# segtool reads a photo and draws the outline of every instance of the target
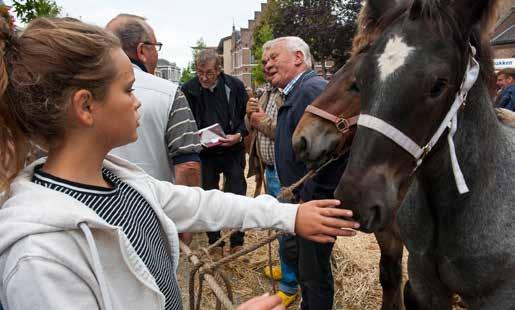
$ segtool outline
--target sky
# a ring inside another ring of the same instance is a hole
[[[159,57],[175,63],[182,69],[192,60],[191,46],[194,46],[197,40],[202,37],[208,46],[217,46],[220,39],[231,34],[233,22],[237,29],[247,27],[249,19],[253,19],[255,11],[261,10],[261,3],[267,0],[145,0],[141,1],[127,0],[54,0],[62,9],[62,15],[78,18],[85,22],[104,27],[108,21],[120,13],[127,13],[139,15],[145,17],[155,32],[157,40],[164,44]],[[11,5],[13,1],[5,0],[6,5]]]

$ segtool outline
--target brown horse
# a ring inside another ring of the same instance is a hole
[[[360,111],[360,99],[359,90],[356,85],[354,69],[364,52],[380,33],[379,21],[375,17],[374,10],[380,10],[370,6],[366,0],[358,17],[357,28],[349,58],[345,65],[337,71],[324,91],[310,106],[317,109],[312,111],[306,111],[296,127],[293,138],[293,145],[297,154],[306,164],[310,168],[317,168],[336,155],[343,154],[350,146],[355,130],[355,126],[338,126],[338,120],[346,120],[358,115]],[[337,119],[331,118],[316,112],[319,110],[325,111]]]
[[[311,168],[316,168],[334,156],[345,153],[349,148],[355,131],[356,115],[360,114],[360,93],[357,87],[354,70],[369,47],[381,33],[385,20],[380,21],[379,17],[386,11],[391,11],[392,16],[406,1],[400,1],[398,5],[387,2],[383,4],[366,1],[358,18],[358,31],[353,40],[353,45],[350,58],[347,62],[335,75],[322,94],[315,100],[304,114],[297,127],[293,137],[293,145],[297,153],[306,163]],[[383,290],[382,309],[402,309],[402,262],[403,246],[395,219],[381,231],[374,233],[381,250],[380,269],[380,280]],[[327,112],[329,116],[319,110]]]

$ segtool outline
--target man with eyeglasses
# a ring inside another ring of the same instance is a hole
[[[156,179],[189,186],[200,186],[200,160],[199,153],[202,149],[197,133],[198,129],[194,118],[187,101],[177,84],[160,78],[154,75],[158,58],[158,52],[163,45],[157,41],[153,30],[143,17],[127,14],[120,14],[107,24],[106,29],[112,31],[120,40],[123,49],[133,64],[135,78],[134,89],[134,94],[141,102],[141,107],[138,111],[140,115],[140,126],[138,130],[138,141],[115,149],[111,153],[135,163]],[[183,234],[182,239],[188,242],[192,236],[188,234]]]
[[[200,155],[202,166],[202,187],[207,190],[219,188],[220,174],[223,174],[223,191],[241,195],[245,195],[247,186],[244,175],[245,157],[243,138],[248,133],[244,121],[248,96],[243,83],[238,79],[222,72],[220,60],[215,51],[211,49],[205,49],[198,52],[196,59],[196,77],[184,84],[182,89],[190,105],[199,128],[204,128],[217,123],[221,126],[226,136],[220,145],[203,149]],[[236,232],[230,238],[232,254],[244,245],[244,232]],[[209,243],[212,244],[220,238],[220,232],[208,232]],[[223,253],[223,243],[221,247],[214,250],[215,256]]]
[[[155,46],[155,49],[158,51],[156,52],[160,52],[163,45],[161,42],[151,43],[153,42],[146,41],[145,42],[141,42],[145,45]]]

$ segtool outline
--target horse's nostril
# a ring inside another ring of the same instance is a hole
[[[373,232],[377,230],[381,223],[381,209],[379,205],[374,205],[369,208],[368,211],[365,216],[361,219],[363,222],[361,227],[362,231],[367,232]]]
[[[307,139],[303,136],[302,136],[299,141],[299,145],[298,146],[300,151],[305,151],[307,148]]]
[[[372,226],[376,226],[377,224],[381,223],[381,209],[379,205],[376,205],[372,207],[372,209],[371,222]]]

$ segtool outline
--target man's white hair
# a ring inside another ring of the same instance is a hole
[[[312,56],[310,52],[310,49],[308,45],[304,40],[299,37],[293,36],[288,36],[284,37],[280,37],[266,42],[263,46],[263,51],[267,50],[271,48],[275,45],[280,42],[285,41],[287,49],[291,52],[295,52],[300,51],[303,55],[303,60],[306,65],[311,68],[312,66]]]

